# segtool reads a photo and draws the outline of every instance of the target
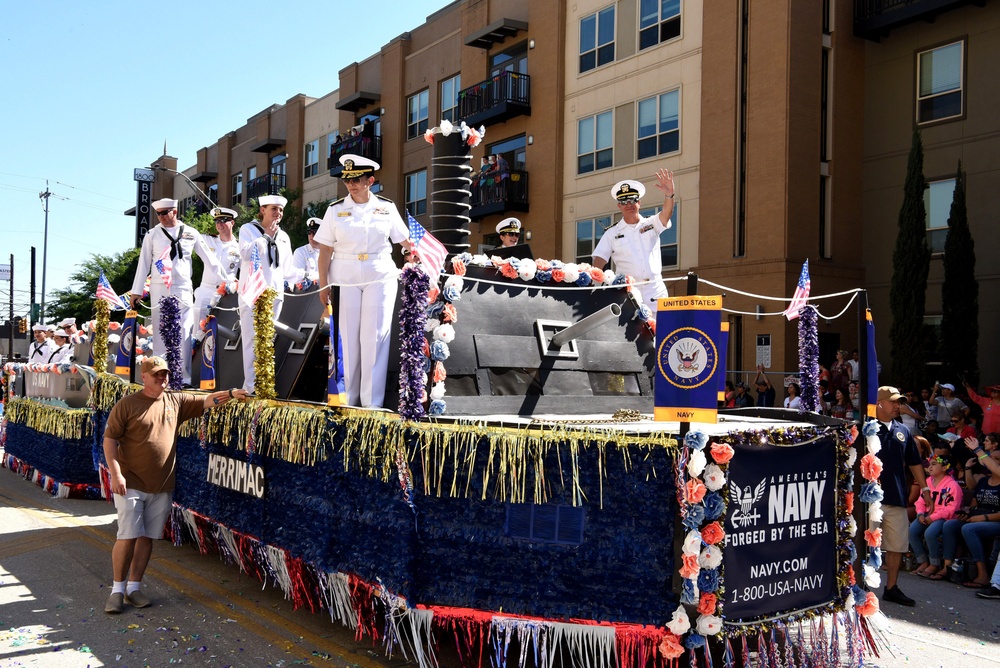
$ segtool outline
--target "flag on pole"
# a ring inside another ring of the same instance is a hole
[[[103,270],[102,270],[99,277],[95,298],[108,302],[113,310],[121,310],[127,308],[124,302],[124,297],[117,294],[112,287],[107,279]]]
[[[154,263],[154,265],[161,277],[163,284],[169,289],[172,284],[172,262],[170,256],[170,247],[167,247],[162,254]]]
[[[875,408],[879,383],[878,364],[875,345],[875,332],[873,319],[871,309],[866,309],[866,345],[865,349],[867,373],[866,378],[867,390],[866,395],[866,401],[867,407],[866,414],[871,417],[876,417]]]
[[[410,237],[413,249],[418,252],[422,265],[432,280],[436,281],[443,270],[447,251],[443,245],[429,232],[408,212],[407,214]]]
[[[258,246],[254,243],[251,249],[251,270],[249,276],[240,279],[239,283],[238,292],[241,300],[248,306],[252,307],[259,296],[263,293],[267,286],[264,279]]]
[[[804,263],[802,269],[792,300],[788,307],[784,312],[785,317],[790,321],[799,317],[799,311],[807,305],[808,298],[810,293],[811,283],[809,272],[809,264],[808,259]]]

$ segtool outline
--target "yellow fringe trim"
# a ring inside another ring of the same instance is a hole
[[[42,403],[26,398],[11,398],[5,406],[5,416],[9,422],[23,425],[40,432],[48,434],[64,440],[77,440],[91,438],[93,431],[92,422],[93,412],[86,409],[67,409]]]

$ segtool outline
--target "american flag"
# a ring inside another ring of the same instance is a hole
[[[154,265],[161,277],[163,284],[169,289],[172,284],[172,262],[170,258],[170,247],[168,246],[163,253],[154,263]]]
[[[413,249],[418,252],[422,265],[432,280],[437,280],[443,270],[447,251],[443,245],[429,232],[408,212],[407,214],[410,237]]]
[[[125,304],[126,298],[117,294],[110,284],[102,270],[99,277],[95,298],[108,302],[114,310],[119,310],[127,308]]]
[[[267,286],[264,277],[258,248],[255,242],[251,248],[251,270],[248,276],[240,279],[239,283],[238,292],[241,300],[248,306],[253,306],[259,296],[263,293]]]
[[[806,306],[810,292],[811,284],[809,272],[809,263],[807,258],[803,265],[797,286],[793,295],[792,300],[784,314],[789,321],[799,317],[799,311]]]

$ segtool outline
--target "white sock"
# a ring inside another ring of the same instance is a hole
[[[125,591],[126,595],[130,595],[141,588],[141,581],[128,581]]]
[[[116,593],[120,593],[124,594],[126,591],[126,583],[123,581],[113,581],[112,594]]]

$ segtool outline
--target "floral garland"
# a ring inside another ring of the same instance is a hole
[[[683,580],[681,602],[666,625],[667,631],[659,647],[660,653],[667,659],[677,659],[687,648],[694,666],[696,648],[707,648],[707,638],[722,633],[722,603],[719,595],[722,591],[722,552],[720,547],[726,536],[719,519],[725,516],[727,506],[724,491],[726,483],[726,470],[734,452],[729,444],[712,442],[709,450],[713,462],[708,461],[705,453],[708,437],[702,432],[694,431],[684,435],[684,447],[677,461],[677,493],[682,524],[688,531],[682,543],[682,564],[679,571]],[[684,605],[696,606],[698,617],[693,627]],[[690,477],[685,480],[685,470]]]
[[[475,255],[465,252],[451,258],[452,272],[440,290],[433,285],[427,294],[426,323],[424,328],[428,338],[423,343],[422,359],[416,359],[415,350],[407,349],[402,350],[402,366],[418,363],[424,367],[424,373],[429,374],[432,385],[429,395],[430,404],[426,413],[433,416],[442,415],[447,409],[444,382],[448,374],[444,363],[450,355],[449,345],[456,336],[455,325],[458,319],[456,304],[460,299],[468,266],[493,267],[505,278],[543,283],[553,282],[585,287],[602,285],[623,287],[630,294],[637,289],[631,276],[600,269],[584,263],[565,263],[555,260],[488,257],[483,254]],[[655,335],[655,315],[640,299],[635,301],[637,307],[636,318],[641,319],[651,335]],[[417,361],[407,361],[407,354]]]
[[[461,121],[458,127],[446,119],[441,121],[438,127],[427,129],[423,136],[425,141],[430,144],[434,144],[434,135],[437,134],[447,137],[456,131],[460,132],[464,143],[473,148],[479,145],[485,135],[485,127],[481,125],[478,129],[467,126],[465,122]]]
[[[259,296],[254,305],[253,319],[254,325],[254,363],[255,377],[254,394],[259,399],[276,399],[275,380],[275,358],[274,343],[275,331],[273,311],[273,305],[277,294],[274,288],[269,287]]]
[[[108,348],[108,337],[110,314],[110,305],[104,299],[95,300],[96,319],[93,329],[94,336],[92,350],[92,356],[94,360],[95,370],[100,373],[106,371],[107,366]],[[103,366],[97,361],[103,360]]]
[[[860,469],[864,481],[858,494],[858,500],[868,505],[868,527],[864,533],[868,554],[862,565],[862,571],[865,584],[869,590],[878,588],[881,583],[880,569],[882,564],[882,555],[881,544],[882,534],[881,523],[883,518],[882,501],[884,495],[879,480],[883,465],[877,456],[881,449],[879,434],[880,423],[875,419],[864,423],[862,429],[867,453],[861,458]],[[852,594],[859,613],[863,616],[870,616],[879,610],[878,599],[872,591],[866,592],[852,581]],[[851,470],[851,480],[853,484],[853,467],[857,457],[857,450],[854,446],[855,438],[850,447],[848,465]],[[850,520],[851,526],[850,534],[853,538],[858,529],[853,515]],[[853,510],[853,494],[847,508],[849,513]],[[853,427],[852,436],[857,437],[857,428]]]
[[[160,299],[159,307],[160,312],[158,333],[162,336],[165,349],[165,356],[170,374],[169,387],[174,390],[180,390],[183,386],[180,313],[180,300],[175,296],[169,295]]]

